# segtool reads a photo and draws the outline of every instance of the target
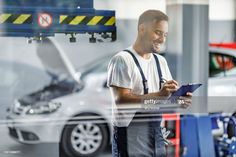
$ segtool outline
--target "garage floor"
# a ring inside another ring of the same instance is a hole
[[[0,156],[3,157],[46,157],[59,157],[58,144],[53,143],[49,144],[48,143],[33,145],[27,145],[18,143],[12,139],[8,136],[8,131],[6,126],[1,125],[0,128],[0,132],[1,138],[0,136],[1,141],[0,146]],[[111,157],[111,152],[112,151],[108,150],[107,151],[99,156],[100,157]]]

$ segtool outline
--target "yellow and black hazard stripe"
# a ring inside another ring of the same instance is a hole
[[[95,25],[100,25],[111,26],[115,25],[115,17],[113,16],[108,16],[110,17],[104,16],[72,16],[64,15],[60,15],[60,19],[59,22],[60,24],[75,25],[88,25],[92,26]]]
[[[0,16],[0,24],[32,24],[33,20],[33,18],[31,14],[13,14],[5,13],[1,13]]]

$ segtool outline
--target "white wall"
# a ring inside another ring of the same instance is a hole
[[[94,7],[97,9],[111,9],[116,11],[116,17],[119,19],[137,19],[142,12],[149,9],[158,9],[164,12],[166,11],[166,1],[164,0],[94,0]]]
[[[209,11],[210,9],[209,16],[210,20],[235,20],[236,18],[236,0],[210,0]]]
[[[164,11],[162,12],[166,12],[166,0],[94,0],[94,7],[97,9],[111,9],[116,11],[117,17],[117,18],[126,19],[136,19],[144,10],[151,9],[158,9]],[[212,20],[231,20],[236,19],[236,0],[209,0],[209,19]],[[202,0],[198,0],[200,4],[201,1]],[[197,0],[194,1],[197,2]]]

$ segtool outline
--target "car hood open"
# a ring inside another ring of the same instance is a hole
[[[77,81],[79,81],[79,78],[75,75],[77,74],[73,66],[68,57],[61,47],[60,47],[58,43],[52,39],[47,38],[43,40],[42,43],[37,44],[36,52],[44,67],[48,74],[52,76],[52,77],[61,76],[70,76],[76,80]]]
[[[22,106],[35,105],[38,103],[36,102],[46,102],[56,98],[70,94],[74,92],[77,92],[81,90],[82,88],[82,86],[71,79],[72,80],[66,79],[68,80],[63,80],[59,82],[54,83],[44,87],[43,89],[37,91],[25,96],[18,99]]]

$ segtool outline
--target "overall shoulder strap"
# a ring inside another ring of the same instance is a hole
[[[142,81],[144,90],[144,94],[148,94],[148,88],[147,79],[146,79],[142,69],[137,59],[133,53],[129,50],[125,49],[126,50],[122,50],[128,52],[132,57],[135,63],[138,68],[142,78]]]
[[[161,69],[159,60],[157,56],[153,53],[153,55],[155,59],[158,72],[160,82],[159,80],[159,91],[161,88],[161,83],[165,83],[164,82]]]

